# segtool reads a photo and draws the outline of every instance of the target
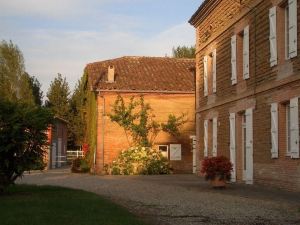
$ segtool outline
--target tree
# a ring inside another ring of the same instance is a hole
[[[85,117],[86,97],[86,84],[85,79],[83,76],[78,82],[72,95],[70,101],[70,111],[69,115],[68,138],[68,147],[70,148],[74,148],[78,146],[80,146],[84,144],[84,140],[86,127]]]
[[[32,91],[33,99],[34,99],[34,103],[39,106],[42,106],[43,100],[43,93],[41,89],[41,85],[37,78],[33,76],[31,76],[27,73],[26,72],[24,76],[25,76],[29,84],[29,86]]]
[[[179,130],[180,126],[186,122],[185,113],[178,117],[170,113],[167,123],[163,123],[159,124],[158,122],[154,120],[155,117],[149,104],[144,102],[143,96],[140,96],[139,100],[135,100],[135,98],[131,97],[128,104],[126,105],[124,100],[119,94],[112,108],[112,113],[108,116],[110,116],[111,121],[115,122],[122,127],[124,131],[128,141],[130,145],[134,144],[134,145],[146,147],[151,147],[153,144],[159,132],[163,131],[168,133],[176,137],[180,135]],[[132,139],[132,144],[129,137],[133,138]]]
[[[14,181],[24,173],[24,171],[31,170],[42,162],[44,154],[44,147],[47,143],[47,139],[46,130],[52,119],[52,115],[47,109],[39,107],[32,107],[32,105],[21,103],[17,103],[5,101],[0,101],[0,192],[4,190],[4,188],[14,183]]]
[[[0,94],[1,98],[7,100],[16,102],[17,101],[23,102],[31,104],[34,104],[33,94],[28,81],[25,74],[25,70],[23,54],[19,49],[17,45],[15,45],[11,42],[2,41],[0,44]]]
[[[52,81],[48,90],[47,95],[48,100],[46,102],[46,106],[50,108],[54,115],[63,119],[68,120],[69,110],[69,97],[70,93],[69,86],[67,82],[65,77],[63,78],[61,74],[57,74],[59,75]]]
[[[175,58],[195,58],[195,50],[196,52],[195,46],[187,47],[189,46],[178,46],[177,48],[173,47],[172,52],[172,56]]]

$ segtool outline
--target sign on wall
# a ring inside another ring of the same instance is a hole
[[[181,144],[170,144],[170,160],[176,161],[181,160]]]

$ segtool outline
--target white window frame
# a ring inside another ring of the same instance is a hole
[[[231,38],[231,84],[233,85],[237,84],[237,35],[233,35]]]
[[[297,16],[297,7],[298,1],[296,0],[288,0],[287,3],[288,4],[284,7],[285,15],[285,55],[286,60],[293,58],[297,56],[297,47],[298,49],[297,42],[298,35],[297,30],[298,23]]]
[[[291,154],[291,148],[290,144],[291,140],[290,129],[290,104],[288,103],[286,104],[285,105],[285,112],[286,116],[285,118],[286,134],[286,156],[290,156]]]
[[[285,31],[285,48],[284,46],[285,52],[285,58],[286,60],[290,59],[289,54],[289,27],[288,29],[289,23],[289,6],[288,4],[284,7],[284,11],[285,17],[284,15],[285,19],[284,21]]]
[[[212,71],[212,80],[213,84],[212,85],[213,93],[216,93],[217,91],[217,65],[216,66],[217,60],[216,61],[217,57],[217,52],[215,48],[212,52],[212,64],[211,62],[212,69],[211,67]]]
[[[277,8],[278,7],[274,6],[273,7],[269,9],[269,28],[270,36],[269,34],[270,50],[270,66],[272,67],[277,65],[278,63],[277,43]]]
[[[203,72],[203,80],[204,96],[208,96],[208,56],[204,56],[203,61],[203,67],[204,65]]]
[[[243,33],[243,68],[243,79],[246,80],[250,78],[250,32],[249,25],[248,25],[244,28]]]

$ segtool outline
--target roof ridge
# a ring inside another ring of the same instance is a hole
[[[119,57],[105,60],[101,61],[97,61],[90,63],[89,63],[85,66],[88,66],[94,64],[103,63],[112,61],[116,61],[124,59],[163,59],[178,61],[195,61],[195,58],[177,58],[171,57],[155,56],[121,56],[123,57]]]

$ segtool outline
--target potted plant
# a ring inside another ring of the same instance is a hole
[[[213,187],[225,187],[226,185],[226,181],[229,181],[231,177],[231,172],[233,168],[232,166],[233,166],[231,162],[226,157],[222,156],[218,156],[218,157],[205,158],[202,163],[202,166],[201,173],[203,173],[205,177],[205,179],[210,181]]]

